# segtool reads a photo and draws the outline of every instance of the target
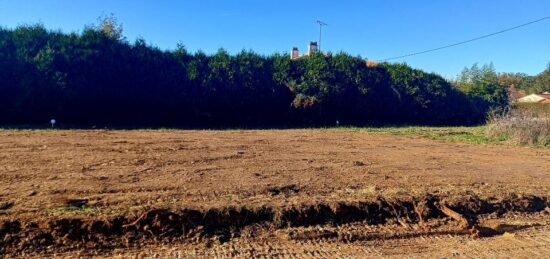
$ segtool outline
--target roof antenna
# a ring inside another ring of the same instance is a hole
[[[328,26],[329,25],[324,22],[320,20],[315,21],[318,23],[320,28],[319,35],[319,42],[318,46],[320,52],[321,50],[321,45],[322,33],[322,29],[324,26]]]

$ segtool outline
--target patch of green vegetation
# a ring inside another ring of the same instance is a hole
[[[474,144],[500,144],[507,140],[505,137],[499,138],[488,138],[486,131],[486,126],[464,127],[437,127],[415,126],[398,126],[394,127],[350,127],[330,128],[326,130],[333,130],[357,132],[362,132],[400,136],[415,137],[427,138],[435,140],[455,142],[460,142]]]
[[[101,210],[97,207],[60,207],[56,208],[51,208],[47,210],[48,214],[56,216],[63,215],[81,215],[100,214]]]
[[[225,194],[227,195],[223,195],[220,197],[222,201],[229,202],[227,203],[237,202],[241,200],[243,200],[242,199],[241,195],[235,194]]]

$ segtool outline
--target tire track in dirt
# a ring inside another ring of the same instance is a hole
[[[299,242],[277,239],[270,239],[269,241],[237,240],[222,244],[209,247],[202,247],[195,244],[168,245],[162,246],[147,246],[133,250],[118,250],[106,255],[98,255],[99,258],[125,258],[132,257],[145,258],[149,257],[174,258],[447,258],[451,257],[468,258],[546,258],[550,253],[550,226],[547,222],[544,226],[519,231],[505,235],[487,238],[473,239],[463,236],[426,236],[408,239],[382,240],[346,243],[323,240],[299,241]],[[67,253],[59,256],[70,256],[78,253]]]

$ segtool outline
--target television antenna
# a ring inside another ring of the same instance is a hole
[[[321,51],[321,47],[322,33],[322,29],[324,26],[328,26],[328,24],[320,20],[316,20],[317,24],[319,24],[320,31],[319,32],[319,46],[318,44],[319,51]]]

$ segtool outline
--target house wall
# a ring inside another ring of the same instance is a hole
[[[545,99],[535,94],[531,94],[531,95],[526,96],[519,99],[518,98],[518,102],[527,103],[536,103],[541,101]]]

